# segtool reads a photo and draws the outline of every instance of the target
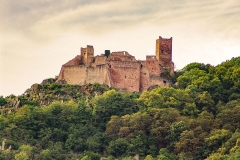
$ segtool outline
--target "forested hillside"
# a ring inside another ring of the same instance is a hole
[[[35,84],[21,96],[11,95],[7,97],[0,96],[1,113],[0,118],[0,159],[14,159],[19,160],[36,159],[40,160],[65,159],[93,160],[104,159],[108,160],[119,159],[131,160],[139,154],[140,159],[150,160],[154,159],[163,160],[175,160],[179,159],[188,160],[214,159],[229,160],[240,159],[240,56],[213,67],[208,64],[192,63],[180,70],[172,77],[174,84],[170,87],[158,87],[142,93],[131,93],[116,90],[105,85],[96,84],[78,85],[56,84],[54,79],[44,80],[42,84]]]

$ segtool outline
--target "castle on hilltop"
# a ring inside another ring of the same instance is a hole
[[[125,51],[112,52],[111,54],[109,50],[105,50],[105,54],[94,56],[94,50],[93,46],[87,45],[87,48],[81,48],[81,54],[72,59],[62,66],[57,82],[61,83],[63,81],[69,84],[79,84],[94,83],[107,84],[108,86],[120,89],[125,89],[132,92],[146,91],[149,87],[157,85],[162,86],[167,86],[171,83],[171,79],[169,75],[174,73],[174,64],[172,61],[172,38],[168,39],[163,38],[159,35],[159,39],[156,40],[156,55],[147,55],[144,61],[140,60],[136,60],[134,56]]]

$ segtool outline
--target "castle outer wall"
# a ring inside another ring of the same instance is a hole
[[[78,84],[95,83],[106,84],[111,87],[130,91],[131,92],[138,92],[147,90],[149,87],[157,85],[162,86],[168,86],[171,82],[170,77],[163,76],[167,71],[168,68],[173,72],[172,52],[172,38],[168,39],[160,39],[160,36],[156,43],[156,56],[146,56],[146,61],[137,61],[134,56],[130,55],[127,51],[112,52],[108,57],[104,54],[100,55],[94,57],[94,51],[93,47],[89,45],[85,48],[81,48],[81,55],[79,55],[62,66],[58,79],[58,81],[64,80],[67,84]]]

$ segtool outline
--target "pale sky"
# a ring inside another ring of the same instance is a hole
[[[240,56],[240,0],[130,0],[39,0],[35,1],[31,0],[1,0],[0,11],[0,95],[7,96],[11,94],[20,95],[34,83],[41,83],[43,79],[52,78],[59,74],[62,65],[80,53],[80,47],[86,47],[86,45],[94,45],[95,55],[103,53],[106,49],[113,51],[127,51],[138,59],[144,60],[147,55],[154,55],[156,39],[160,36],[167,38],[173,37],[173,59],[177,70],[192,62],[208,63],[216,65],[233,57]]]

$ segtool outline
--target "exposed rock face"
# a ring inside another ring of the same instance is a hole
[[[127,51],[112,52],[108,57],[103,54],[98,56],[94,56],[94,51],[93,46],[88,45],[86,48],[81,48],[81,55],[79,55],[62,66],[57,82],[58,83],[63,81],[69,84],[79,84],[94,83],[107,84],[108,86],[120,89],[125,89],[131,92],[137,92],[146,90],[150,87],[155,85],[164,86],[168,86],[171,82],[170,78],[166,76],[164,78],[162,73],[167,73],[168,68],[173,74],[174,70],[174,66],[172,60],[172,38],[168,39],[164,39],[160,36],[156,43],[156,56],[147,56],[145,61],[136,60],[134,56],[130,55]]]

